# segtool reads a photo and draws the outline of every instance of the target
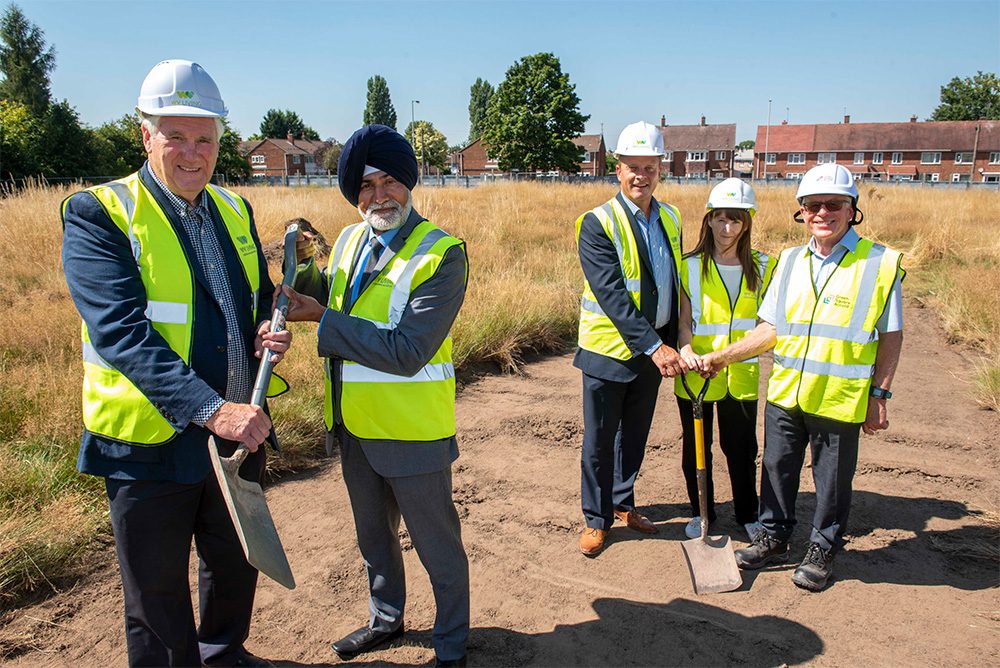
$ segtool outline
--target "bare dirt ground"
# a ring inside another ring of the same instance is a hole
[[[802,557],[814,501],[809,469],[804,470],[790,565],[747,574],[738,592],[695,596],[680,544],[689,514],[680,469],[680,427],[670,385],[665,383],[637,490],[639,509],[658,525],[660,534],[649,538],[617,524],[605,551],[593,561],[579,554],[579,450],[582,432],[580,377],[568,354],[529,363],[518,376],[485,376],[465,383],[457,407],[461,456],[454,467],[454,487],[472,574],[472,628],[468,650],[471,665],[601,666],[606,665],[693,666],[1000,666],[1000,610],[997,561],[972,557],[981,548],[997,550],[997,535],[983,529],[983,512],[998,512],[998,415],[977,409],[969,398],[972,356],[948,344],[932,313],[910,303],[906,311],[906,342],[890,405],[890,431],[863,438],[847,549],[836,558],[834,582],[821,594],[804,592],[789,581],[795,563]],[[246,648],[282,667],[340,665],[329,644],[367,621],[367,591],[346,493],[337,460],[284,479],[268,490],[269,502],[299,586],[291,592],[264,578],[258,589],[255,619]],[[120,586],[110,547],[103,568],[40,604],[7,614],[0,642],[11,650],[6,663],[21,666],[126,666]],[[409,593],[405,636],[356,662],[378,665],[432,665],[431,637],[434,609],[429,583],[413,549],[406,550]],[[712,532],[727,532],[740,547],[746,539],[733,518],[722,454],[714,458],[720,520]]]

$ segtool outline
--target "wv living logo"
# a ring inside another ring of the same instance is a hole
[[[252,241],[245,235],[238,235],[236,238],[240,245],[239,248],[240,255],[248,255],[255,252],[255,246]]]
[[[823,304],[828,305],[832,304],[834,307],[843,308],[851,308],[851,301],[850,297],[842,295],[827,295],[822,300]]]
[[[194,100],[194,91],[176,91],[175,95],[179,99],[171,100],[170,104],[173,105],[196,106],[201,107],[203,103],[199,100]]]

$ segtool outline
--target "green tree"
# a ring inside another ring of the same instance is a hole
[[[753,149],[755,146],[755,140],[745,140],[740,142],[736,145],[736,149],[739,150]]]
[[[29,112],[23,104],[9,100],[0,100],[0,179],[20,179],[41,175],[42,167],[36,150],[36,142],[40,132],[40,124],[37,118]]]
[[[470,144],[480,138],[482,134],[482,128],[490,100],[495,91],[492,85],[487,81],[478,77],[476,81],[471,87],[470,92],[469,115],[471,125],[468,141]]]
[[[101,166],[98,162],[99,152],[95,140],[94,131],[80,124],[78,112],[64,100],[50,105],[44,116],[40,119],[41,131],[37,145],[44,175],[55,177],[71,177],[94,176]]]
[[[570,83],[568,74],[562,72],[559,60],[552,53],[539,53],[524,57],[507,70],[505,79],[498,87],[489,104],[483,128],[482,140],[490,157],[497,159],[500,169],[525,168],[544,170],[558,169],[576,173],[583,149],[570,140],[584,131],[584,124],[590,118],[579,112],[579,98],[575,92],[575,85]]]
[[[318,141],[321,137],[314,129],[306,125],[295,111],[287,110],[269,109],[265,114],[260,125],[260,138],[271,138],[286,139],[289,132],[297,139],[305,139]]]
[[[141,122],[136,114],[126,114],[119,119],[105,123],[95,130],[98,153],[97,159],[99,175],[106,176],[122,177],[137,171],[145,161],[146,155],[142,141]]]
[[[1000,80],[996,73],[985,73],[980,70],[975,76],[962,79],[955,77],[945,86],[941,87],[940,105],[935,109],[930,118],[935,121],[976,120],[983,118],[990,120],[1000,120]]]
[[[248,180],[251,175],[252,169],[248,159],[239,152],[239,146],[242,140],[239,132],[230,126],[227,119],[223,118],[224,131],[219,143],[219,153],[214,173],[225,175],[228,180]]]
[[[25,16],[17,5],[10,4],[0,20],[0,71],[5,77],[0,83],[0,99],[16,101],[24,105],[30,113],[39,119],[44,115],[50,104],[50,85],[49,74],[55,67],[55,48],[46,46],[43,32]]]
[[[391,101],[390,95],[386,80],[381,75],[376,75],[367,81],[367,102],[363,117],[363,125],[381,124],[396,130],[397,116]]]
[[[605,161],[606,173],[609,174],[615,171],[618,163],[618,159],[616,155],[612,152],[608,151],[605,155]]]
[[[337,174],[338,163],[343,147],[343,146],[335,137],[330,137],[325,140],[326,148],[322,150],[322,154],[317,160],[330,174]]]
[[[404,135],[414,149],[418,162],[423,163],[426,155],[426,163],[443,169],[447,163],[448,147],[447,138],[428,121],[415,121],[407,126]]]

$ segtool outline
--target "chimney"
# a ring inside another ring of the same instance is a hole
[[[706,118],[703,114],[701,117],[700,125],[703,126],[707,125],[706,124]]]
[[[665,115],[661,115],[661,127],[665,127],[666,126],[665,119]]]
[[[294,135],[289,131],[287,134],[287,141],[292,142],[294,141]]]
[[[850,122],[850,115],[846,115],[845,113],[844,120],[844,124],[849,124]]]
[[[786,120],[782,120],[781,125],[783,125],[783,126],[788,124],[788,121]]]
[[[916,115],[912,115],[910,121],[911,123],[915,123],[917,121],[917,117]]]

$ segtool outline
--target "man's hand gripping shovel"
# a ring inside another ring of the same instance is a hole
[[[227,458],[220,458],[213,435],[209,440],[209,448],[214,469],[236,530],[248,562],[261,572],[288,589],[294,589],[295,581],[265,500],[262,488],[258,483],[245,480],[238,475],[238,470],[250,451],[242,443],[234,454]],[[256,406],[263,405],[273,368],[272,351],[265,349],[254,387],[251,403]],[[282,284],[291,286],[296,270],[295,241],[299,226],[289,225],[284,238],[285,258],[285,271]],[[282,293],[277,300],[271,321],[271,331],[276,332],[284,328],[288,297]]]

